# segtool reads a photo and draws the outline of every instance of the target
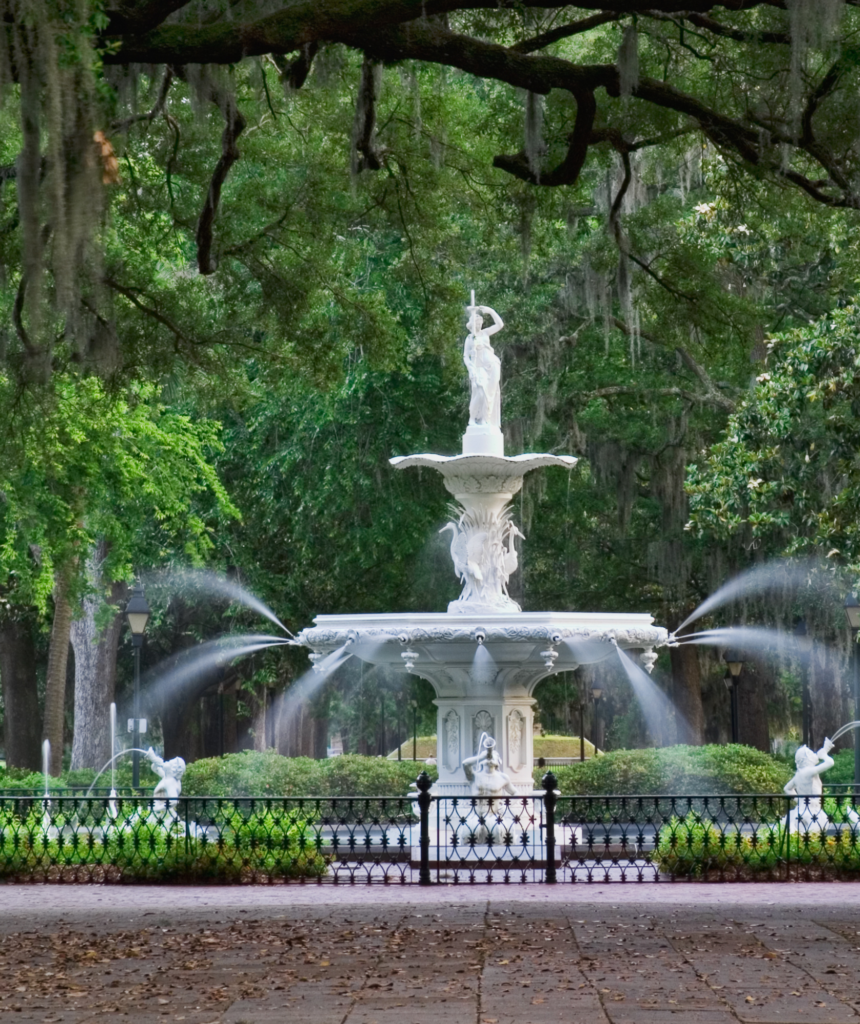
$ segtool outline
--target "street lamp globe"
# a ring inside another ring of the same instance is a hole
[[[142,637],[144,633],[152,611],[145,598],[143,586],[138,583],[133,587],[131,596],[126,604],[125,613],[130,629],[134,637]]]
[[[723,658],[731,675],[735,679],[739,677],[743,668],[744,660],[744,656],[738,651],[729,649],[724,652]]]

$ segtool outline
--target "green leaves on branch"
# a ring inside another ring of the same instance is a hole
[[[110,547],[104,579],[129,579],[134,567],[166,560],[174,555],[200,562],[212,546],[211,533],[217,516],[239,516],[209,460],[220,447],[218,424],[168,411],[158,402],[155,384],[135,384],[123,395],[110,394],[100,380],[56,373],[44,389],[21,392],[7,377],[0,377],[0,407],[9,426],[0,453],[0,584],[16,603],[31,604],[43,611],[54,584],[55,569],[79,562],[98,538],[104,538]]]
[[[756,378],[755,386],[729,421],[722,441],[715,445],[703,466],[689,466],[687,488],[691,502],[691,528],[701,534],[739,538],[744,544],[775,553],[795,554],[820,553],[856,564],[860,561],[860,528],[857,513],[860,491],[860,351],[857,341],[858,309],[852,306],[823,317],[809,326],[776,336],[770,343],[767,369]]]

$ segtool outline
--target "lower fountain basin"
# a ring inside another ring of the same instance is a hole
[[[439,795],[466,795],[471,791],[461,762],[475,752],[483,731],[496,738],[505,771],[519,794],[533,791],[533,688],[545,677],[617,655],[617,650],[643,649],[649,651],[669,643],[668,630],[654,625],[651,615],[638,613],[521,612],[493,615],[452,615],[444,613],[414,613],[317,616],[314,626],[303,630],[296,639],[320,657],[341,649],[369,664],[405,669],[429,681],[435,690],[437,710],[437,763],[440,775],[433,792]]]

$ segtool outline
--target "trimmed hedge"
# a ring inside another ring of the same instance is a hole
[[[244,751],[219,758],[203,759],[190,763],[183,778],[182,796],[281,796],[292,797],[315,796],[331,797],[350,796],[406,796],[421,770],[426,770],[434,782],[437,777],[436,767],[408,761],[395,761],[358,755],[347,755],[321,760],[303,757],[288,758],[271,751],[264,752]]]
[[[533,742],[535,760],[539,757],[554,758],[578,758],[580,754],[580,738],[576,736],[565,736],[550,734],[535,735]],[[585,737],[584,744],[585,758],[595,757],[596,750],[592,742]]]
[[[561,793],[573,795],[590,795],[657,794],[690,795],[750,793],[780,793],[793,772],[791,767],[767,754],[743,745],[707,745],[698,747],[680,745],[666,748],[615,751],[583,763],[553,768]],[[538,785],[545,770],[535,769],[535,781]]]

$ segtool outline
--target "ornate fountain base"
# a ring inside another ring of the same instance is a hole
[[[474,754],[483,731],[496,738],[503,769],[520,795],[533,793],[534,688],[544,677],[613,656],[617,648],[650,650],[667,642],[667,630],[653,625],[650,614],[521,612],[507,615],[486,615],[433,613],[317,616],[314,626],[301,632],[299,641],[321,656],[343,647],[368,664],[403,667],[429,681],[436,692],[438,781],[432,790],[437,796],[469,796],[470,786],[461,763]]]

